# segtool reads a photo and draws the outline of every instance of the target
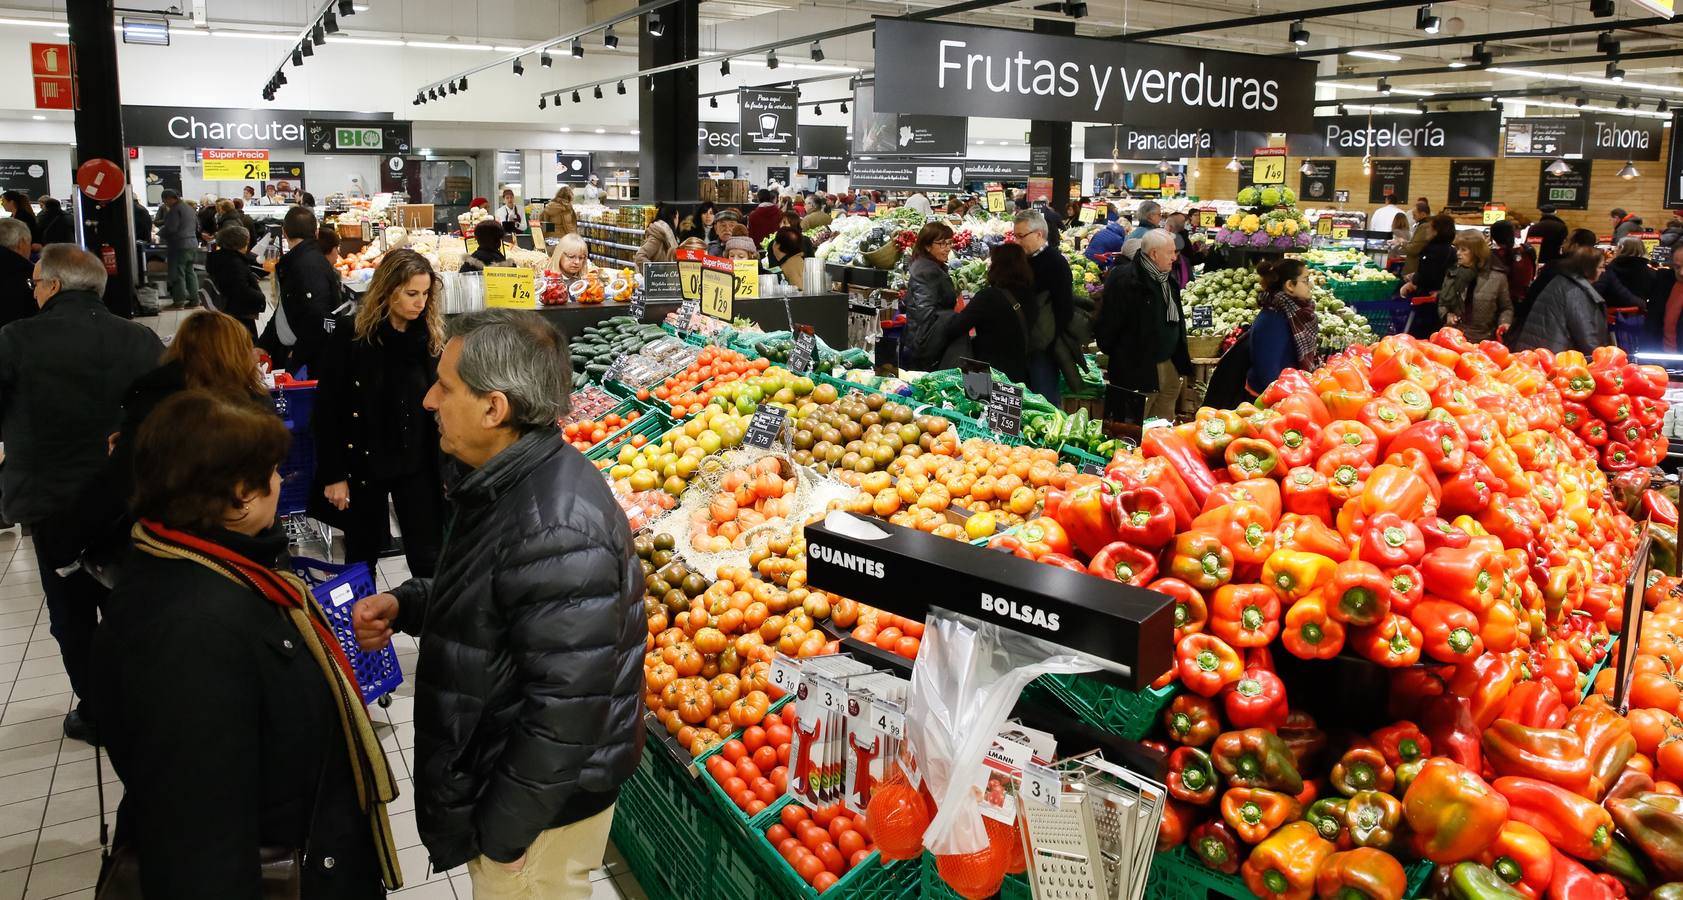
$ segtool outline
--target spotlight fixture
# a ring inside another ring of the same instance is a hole
[[[464,76],[460,79],[459,84],[461,91],[465,92],[468,88],[468,83],[467,78],[468,77]]]
[[[822,62],[826,57],[819,41],[814,41],[810,47],[810,59],[815,62]]]
[[[626,94],[626,88],[622,79],[617,85],[617,94],[622,95],[622,96]]]
[[[1416,29],[1428,34],[1437,34],[1441,27],[1441,18],[1432,13],[1432,4],[1428,3],[1418,8],[1416,18]]]
[[[578,91],[576,89],[572,94],[572,101],[576,104],[581,103],[582,99]]]
[[[1170,166],[1167,160],[1163,160],[1159,162],[1157,167],[1160,172],[1167,172],[1170,170]]]
[[[1384,96],[1389,96],[1393,92],[1387,77],[1382,77],[1378,80],[1377,87],[1378,93]]]
[[[1306,46],[1309,40],[1310,34],[1305,25],[1304,20],[1300,19],[1293,22],[1290,28],[1289,34],[1289,38],[1292,43],[1297,46]]]
[[[1491,110],[1497,112],[1503,111],[1503,107],[1500,101],[1494,97],[1490,97],[1489,100]]]
[[[275,74],[275,78],[277,86],[283,86],[289,82],[283,70],[277,70]]]
[[[718,109],[718,104],[717,97],[709,97],[709,107],[714,109]]]
[[[556,108],[560,108],[563,100],[561,93],[557,92],[553,97],[551,102]]]
[[[583,59],[585,54],[581,38],[576,36],[571,41],[570,51],[572,56],[576,59]]]
[[[1306,175],[1312,174],[1314,170],[1312,165],[1309,160],[1306,159],[1300,167],[1300,173]]]
[[[296,67],[301,67],[303,63],[303,56],[301,48],[295,47],[292,53],[292,64]]]
[[[822,108],[821,104],[817,104],[819,105],[815,105],[814,112],[815,116],[822,116]]]
[[[1424,100],[1421,100],[1416,102],[1416,107],[1419,112],[1423,113],[1427,112],[1427,106]]]
[[[1228,171],[1235,172],[1239,172],[1243,168],[1235,154],[1225,166]]]
[[[728,58],[721,60],[720,67],[720,72],[721,76],[728,76],[730,73],[730,62]]]
[[[1341,103],[1336,105],[1336,111],[1338,115],[1343,116],[1348,114],[1347,107]]]
[[[1069,17],[1073,19],[1079,19],[1088,16],[1088,4],[1085,2],[1065,2],[1063,6],[1063,12]]]
[[[840,105],[840,112],[845,115],[849,112],[847,104],[844,100]]]
[[[338,7],[340,16],[345,17],[349,17],[355,13],[354,0],[339,0]]]
[[[337,34],[339,30],[336,18],[331,9],[324,12],[322,23],[323,30],[328,34]]]
[[[1606,79],[1616,82],[1623,82],[1625,73],[1619,65],[1616,58],[1607,62],[1606,71]]]
[[[436,101],[438,98],[438,96],[435,89],[429,88],[427,94],[429,101]]]
[[[611,25],[604,30],[602,41],[605,50],[617,51],[619,43],[619,38],[614,32]]]
[[[593,97],[598,100],[603,99],[603,93],[600,85],[596,85],[593,90]]]
[[[1596,51],[1603,54],[1610,55],[1617,55],[1620,50],[1620,42],[1615,39],[1612,31],[1606,31],[1598,34],[1597,38]]]
[[[311,41],[316,47],[325,44],[325,35],[323,25],[317,24],[312,28],[311,35]]]
[[[1620,110],[1625,110],[1630,108],[1630,102],[1627,96],[1620,95],[1616,104],[1616,108]]]
[[[551,68],[553,64],[553,58],[546,47],[540,54],[540,65],[544,68]]]
[[[1492,64],[1494,57],[1484,41],[1475,44],[1472,53],[1472,57],[1480,66],[1488,66]]]
[[[1624,166],[1616,173],[1619,178],[1626,180],[1634,179],[1640,176],[1640,173],[1629,159]]]
[[[1670,110],[1668,101],[1662,98],[1656,107],[1656,112],[1664,113]]]
[[[1557,158],[1547,166],[1544,170],[1547,174],[1558,176],[1569,174],[1572,170],[1570,165],[1562,158]]]
[[[521,58],[518,57],[513,60],[512,67],[513,74],[517,76],[523,76],[524,72],[524,66]]]
[[[665,29],[663,21],[659,12],[653,12],[648,15],[647,20],[647,28],[650,35],[654,37],[662,37]]]
[[[1590,7],[1591,12],[1594,17],[1601,18],[1612,16],[1616,12],[1616,8],[1614,0],[1591,0]]]
[[[1372,163],[1371,156],[1365,154],[1362,160],[1363,176],[1371,176],[1372,172]]]
[[[547,99],[541,95],[537,105],[538,109],[542,110],[546,109],[547,105]]]
[[[447,87],[450,94],[454,94],[458,93],[457,84],[453,81],[448,83]]]
[[[779,66],[779,61],[777,57],[775,48],[768,52],[766,63],[767,69],[777,69]]]
[[[1587,102],[1587,98],[1581,96],[1575,99],[1575,105],[1580,108],[1585,106]]]

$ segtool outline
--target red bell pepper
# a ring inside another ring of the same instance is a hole
[[[1413,722],[1400,721],[1375,731],[1371,738],[1384,757],[1388,765],[1395,767],[1405,763],[1428,758],[1432,755],[1430,741]]]
[[[1551,381],[1560,392],[1563,399],[1580,403],[1586,400],[1596,392],[1596,382],[1586,366],[1579,365],[1569,365],[1556,369]]]
[[[1599,393],[1587,399],[1585,403],[1591,414],[1604,421],[1612,428],[1622,424],[1634,414],[1633,405],[1629,396],[1622,393]]]
[[[1175,601],[1174,616],[1175,638],[1177,642],[1186,635],[1200,633],[1205,630],[1208,617],[1207,602],[1201,593],[1190,585],[1175,577],[1158,578],[1146,585],[1147,589],[1167,595]]]
[[[1343,445],[1339,445],[1327,451],[1316,461],[1315,470],[1325,476],[1331,501],[1343,503],[1360,496],[1373,469],[1372,463],[1362,449]]]
[[[1503,557],[1480,546],[1470,546],[1460,549],[1442,547],[1424,555],[1419,562],[1426,593],[1437,598],[1454,602],[1476,612],[1488,609],[1502,588]]]
[[[1169,427],[1157,427],[1145,431],[1141,439],[1141,451],[1147,458],[1160,457],[1172,466],[1187,488],[1195,504],[1200,506],[1216,484],[1216,480],[1203,456],[1186,437]]]
[[[1022,542],[1022,549],[1029,554],[1030,558],[1037,559],[1048,553],[1057,553],[1067,556],[1071,549],[1070,541],[1062,525],[1052,518],[1043,516],[1028,521],[1015,532],[1015,536]]]
[[[1361,560],[1347,560],[1337,564],[1325,593],[1329,615],[1334,619],[1347,625],[1356,626],[1373,625],[1389,613],[1391,608],[1389,581],[1377,566]]]
[[[1155,578],[1157,571],[1156,557],[1154,553],[1124,541],[1116,541],[1104,546],[1095,553],[1089,566],[1084,570],[1103,579],[1121,582],[1136,586],[1146,586]]]
[[[1431,741],[1434,753],[1475,771],[1482,771],[1482,758],[1479,727],[1472,719],[1471,706],[1467,699],[1446,692],[1428,697],[1421,701],[1417,718],[1421,728]]]
[[[1418,661],[1421,653],[1421,631],[1408,619],[1393,612],[1374,625],[1357,628],[1353,632],[1353,646],[1362,656],[1384,667],[1395,668],[1410,666]]]
[[[1669,383],[1669,376],[1663,366],[1649,364],[1633,366],[1634,372],[1628,367],[1625,373],[1625,382],[1628,394],[1662,400]]]
[[[1650,521],[1676,528],[1679,520],[1679,511],[1677,505],[1670,498],[1656,490],[1649,489],[1643,491],[1641,497],[1641,503],[1646,515]]]
[[[1428,555],[1434,550],[1443,547],[1454,549],[1461,549],[1470,545],[1472,535],[1439,516],[1417,518],[1415,524],[1419,527],[1426,542]]]
[[[1529,727],[1555,729],[1565,726],[1567,715],[1559,689],[1551,680],[1521,682],[1512,688],[1498,718],[1510,720]]]
[[[1227,473],[1236,479],[1241,479],[1271,476],[1282,466],[1282,459],[1276,446],[1261,438],[1239,437],[1228,444],[1223,453]]]
[[[1287,512],[1315,518],[1323,522],[1330,522],[1332,518],[1330,486],[1327,477],[1315,468],[1306,465],[1291,468],[1282,481],[1283,507]]]
[[[1220,484],[1213,490],[1199,511],[1200,515],[1236,502],[1247,502],[1261,507],[1266,514],[1265,520],[1270,529],[1276,524],[1282,512],[1282,495],[1279,483],[1271,478],[1248,478],[1233,482]]]
[[[1416,423],[1392,441],[1386,450],[1387,455],[1411,448],[1420,450],[1431,464],[1433,469],[1441,475],[1454,473],[1464,465],[1468,444],[1467,437],[1456,423],[1429,419]]]
[[[1268,512],[1259,504],[1246,501],[1236,501],[1201,514],[1193,523],[1193,529],[1213,532],[1230,551],[1236,564],[1247,565],[1253,564],[1260,565],[1273,550],[1272,527],[1277,517],[1270,519]]]
[[[1570,855],[1588,861],[1593,861],[1605,856],[1612,843],[1614,828],[1610,814],[1599,804],[1562,787],[1536,778],[1508,776],[1496,779],[1491,786],[1508,800],[1510,818],[1533,827],[1545,836],[1553,846]]]
[[[1546,896],[1550,900],[1619,900],[1624,895],[1622,890],[1616,890],[1617,880],[1608,875],[1598,875],[1571,857],[1555,850],[1553,854],[1553,864],[1551,877]]]
[[[1258,647],[1266,646],[1279,634],[1281,609],[1279,598],[1269,586],[1258,584],[1229,584],[1218,587],[1210,603],[1209,631],[1235,648]]]
[[[1481,408],[1471,413],[1456,417],[1456,422],[1468,439],[1468,451],[1471,456],[1482,458],[1488,453],[1496,440],[1500,437],[1495,417]]]
[[[1405,380],[1393,383],[1384,388],[1382,392],[1383,397],[1397,404],[1411,422],[1420,421],[1431,408],[1431,400],[1428,392],[1415,382]]]
[[[1323,430],[1318,448],[1322,454],[1339,447],[1358,448],[1369,465],[1377,463],[1379,459],[1380,444],[1377,435],[1373,429],[1356,419],[1334,421]]]
[[[1063,528],[1071,544],[1089,558],[1110,542],[1118,539],[1119,515],[1119,493],[1116,485],[1104,479],[1096,479],[1068,489],[1057,508],[1055,519]],[[1138,487],[1129,489],[1129,493],[1143,493],[1155,498],[1157,506],[1163,514],[1164,527],[1172,528],[1172,515],[1159,492],[1152,488]]]
[[[1404,409],[1396,402],[1386,397],[1380,396],[1369,400],[1361,409],[1357,421],[1366,426],[1375,434],[1379,445],[1385,445],[1412,424],[1412,420]]]
[[[1208,530],[1192,530],[1177,535],[1169,552],[1169,567],[1168,574],[1204,591],[1214,590],[1231,580],[1234,561],[1233,553],[1223,543],[1220,535]]]
[[[1293,550],[1316,554],[1335,560],[1341,560],[1349,557],[1350,549],[1339,534],[1326,524],[1324,520],[1313,516],[1287,512],[1281,519],[1274,532],[1276,550]]]
[[[1163,721],[1169,737],[1182,744],[1194,747],[1202,747],[1215,740],[1221,730],[1220,710],[1212,700],[1192,694],[1182,693],[1177,695],[1163,714]]]
[[[1410,614],[1416,605],[1422,600],[1424,595],[1423,578],[1418,568],[1412,565],[1403,565],[1383,568],[1390,582],[1392,607],[1393,611],[1406,615]]]
[[[1294,411],[1279,416],[1263,427],[1262,437],[1277,448],[1282,466],[1287,469],[1311,462],[1316,455],[1322,429],[1306,412]]]
[[[1494,478],[1487,466],[1475,459],[1469,459],[1459,472],[1444,478],[1442,482],[1443,494],[1439,509],[1439,514],[1452,518],[1462,515],[1474,515],[1488,507],[1492,500]]]
[[[1218,818],[1195,827],[1189,835],[1187,844],[1194,856],[1208,868],[1228,874],[1237,873],[1242,855],[1239,849],[1239,842],[1226,822]]]
[[[1285,613],[1282,640],[1287,652],[1304,659],[1326,659],[1335,656],[1343,649],[1345,642],[1344,624],[1328,616],[1325,598],[1319,593],[1312,593],[1295,601]]]
[[[1420,629],[1423,637],[1423,653],[1435,660],[1447,663],[1457,663],[1473,659],[1485,650],[1477,617],[1472,611],[1455,603],[1428,596],[1412,610],[1411,618]]]
[[[1391,512],[1406,520],[1418,519],[1429,506],[1435,506],[1437,502],[1430,485],[1413,470],[1403,465],[1388,462],[1375,467],[1367,477],[1361,495],[1362,513],[1368,517],[1381,512]]]
[[[1171,541],[1175,532],[1175,513],[1161,492],[1154,488],[1143,486],[1122,489],[1115,497],[1115,524],[1112,537],[1137,546],[1156,550]],[[1080,537],[1075,542],[1090,556],[1097,552],[1084,546]]]
[[[1634,450],[1628,445],[1622,442],[1613,441],[1608,443],[1601,451],[1601,465],[1604,470],[1614,473],[1631,470],[1639,465]]]
[[[1043,554],[1035,561],[1046,564],[1085,574],[1088,572],[1088,567],[1073,557],[1063,554],[1053,552]]]
[[[1285,723],[1288,710],[1284,684],[1276,674],[1266,669],[1253,667],[1246,670],[1243,676],[1223,690],[1224,706],[1228,722],[1235,728],[1259,727],[1276,730]]]
[[[1358,552],[1359,558],[1383,567],[1390,567],[1418,563],[1425,554],[1425,540],[1417,526],[1390,512],[1380,512],[1369,518],[1363,531]]]
[[[1210,634],[1192,634],[1181,639],[1176,646],[1177,671],[1183,684],[1190,690],[1204,697],[1213,697],[1227,685],[1242,677],[1244,669],[1239,653],[1220,638]]]
[[[1165,785],[1170,795],[1178,800],[1200,806],[1214,804],[1218,793],[1219,781],[1208,753],[1196,747],[1184,746],[1173,750],[1168,757]]]

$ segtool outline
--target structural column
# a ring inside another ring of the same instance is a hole
[[[77,105],[75,114],[76,164],[95,158],[109,159],[128,173],[126,149],[123,136],[119,88],[117,40],[113,0],[82,0],[66,4],[69,39],[72,47]],[[114,249],[116,272],[109,278],[104,300],[113,312],[129,317],[134,314],[136,269],[130,193],[126,193],[115,201],[97,209],[84,197],[83,219],[97,222],[96,230],[90,230],[88,247],[98,254],[102,246]]]
[[[694,66],[652,76],[639,86],[640,140],[640,199],[646,202],[658,200],[695,200],[698,193],[698,114],[699,74]],[[661,9],[658,14],[662,29],[660,37],[650,33],[650,16],[643,16],[640,25],[639,62],[642,69],[697,59],[700,40],[698,18],[699,0],[680,0]]]
[[[1042,147],[1050,149],[1049,167],[1052,180],[1052,195],[1047,204],[1061,214],[1069,196],[1072,124],[1068,122],[1033,120],[1030,125],[1029,144],[1031,148]],[[1034,33],[1071,36],[1075,35],[1075,19],[1034,19]]]

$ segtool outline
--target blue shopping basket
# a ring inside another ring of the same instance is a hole
[[[312,594],[326,613],[356,675],[365,704],[377,701],[383,706],[390,705],[389,695],[404,679],[395,650],[390,644],[378,651],[366,653],[359,648],[352,625],[351,614],[355,600],[377,593],[375,581],[366,563],[337,564],[301,557],[293,557],[291,563],[295,573],[310,586]]]
[[[305,512],[314,482],[315,450],[311,420],[316,392],[315,382],[278,386],[272,393],[277,411],[291,435],[291,443],[286,457],[279,467],[282,483],[277,511],[280,516],[300,515]]]

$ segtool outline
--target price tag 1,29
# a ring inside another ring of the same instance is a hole
[[[705,315],[727,322],[732,320],[736,281],[734,261],[707,257],[703,262],[700,284],[700,311]]]
[[[775,655],[770,667],[770,683],[788,696],[795,694],[802,680],[802,672],[799,664],[793,659],[780,653]]]
[[[751,420],[743,440],[747,446],[769,451],[783,429],[789,411],[783,407],[770,404],[760,404]]]
[[[1030,802],[1038,803],[1050,809],[1058,809],[1061,805],[1062,782],[1057,773],[1048,768],[1032,762],[1027,762],[1022,767],[1020,795]]]
[[[994,382],[988,397],[987,412],[989,427],[997,433],[1014,436],[1021,434],[1022,389],[1018,384],[1006,382]]]
[[[798,374],[812,372],[815,353],[815,336],[811,325],[799,325],[797,329],[789,358],[788,367],[791,372]]]

